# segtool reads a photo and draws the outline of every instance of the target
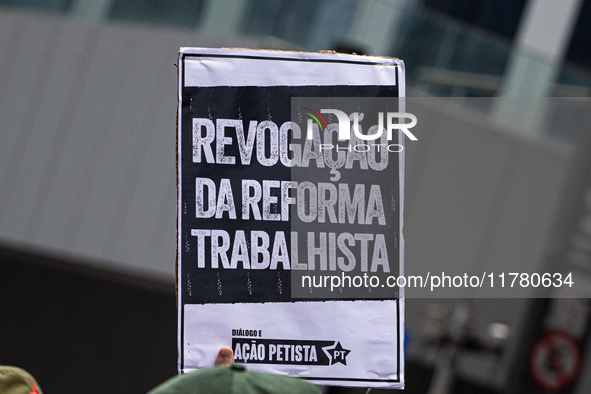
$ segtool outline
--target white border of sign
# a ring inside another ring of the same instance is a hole
[[[385,86],[394,86],[398,80],[399,97],[405,97],[404,63],[398,59],[340,54],[269,51],[238,49],[180,48],[179,60],[177,136],[178,140],[177,153],[178,163],[181,162],[182,87],[243,86],[329,86],[333,85],[358,86],[368,85]],[[404,354],[403,342],[404,334],[404,289],[400,289],[400,299],[389,304],[396,304],[397,316],[390,316],[391,323],[395,325],[398,338],[397,377],[376,374],[373,378],[347,379],[343,376],[330,378],[315,378],[301,374],[294,374],[318,384],[337,384],[349,386],[403,388]],[[400,268],[399,275],[404,275],[404,240],[402,235],[404,204],[404,150],[400,157],[399,173],[400,185],[400,223],[399,234]],[[182,291],[178,291],[178,301],[179,306],[178,329],[178,369],[182,371],[182,335],[184,328],[181,309],[183,308]],[[360,307],[364,301],[327,301],[341,304],[343,308],[348,310],[355,309],[357,313],[364,313]],[[180,251],[183,249],[182,240],[178,235],[177,254],[178,260],[177,283],[182,283]],[[215,77],[209,72],[202,72],[211,68],[213,61],[225,57],[224,68],[217,67]],[[182,200],[178,197],[177,216],[178,232],[182,227]],[[290,71],[281,74],[265,72],[276,65],[280,61],[282,69]],[[182,190],[182,171],[180,164],[177,166],[178,190]],[[271,372],[253,364],[249,369]],[[404,146],[404,138],[402,134],[398,143]],[[211,318],[215,319],[215,309],[211,309]],[[326,63],[334,63],[330,69],[325,67]],[[221,309],[229,307],[217,303]],[[377,305],[377,300],[367,305]],[[312,302],[303,302],[302,304],[315,304]],[[230,308],[241,304],[231,304]],[[181,372],[191,371],[187,369]]]

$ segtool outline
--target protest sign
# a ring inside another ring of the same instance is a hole
[[[178,160],[178,244],[179,372],[184,373],[212,365],[220,346],[232,346],[237,361],[256,371],[297,376],[318,384],[366,387],[403,388],[404,301],[395,281],[387,281],[403,274],[402,210],[403,206],[404,138],[411,136],[397,122],[405,116],[399,98],[404,96],[404,66],[398,59],[336,54],[224,49],[182,48],[179,55]]]

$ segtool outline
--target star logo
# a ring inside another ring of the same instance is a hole
[[[341,342],[336,342],[332,348],[323,348],[323,351],[327,354],[330,359],[330,366],[336,363],[340,363],[346,366],[346,356],[350,353],[350,349],[344,349],[340,343]]]

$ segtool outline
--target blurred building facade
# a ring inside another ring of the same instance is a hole
[[[318,51],[346,44],[370,55],[396,56],[406,61],[408,96],[448,97],[441,108],[458,114],[451,118],[469,125],[474,133],[437,134],[437,119],[429,120],[434,133],[421,136],[420,144],[407,146],[406,261],[458,259],[492,266],[501,258],[533,271],[546,262],[547,247],[570,178],[573,157],[584,136],[591,89],[590,0],[473,0],[364,0],[189,0],[0,0],[0,229],[2,308],[10,318],[0,329],[0,363],[19,364],[59,393],[75,392],[65,387],[66,375],[84,368],[76,385],[113,375],[122,389],[148,375],[141,392],[175,372],[176,327],[174,297],[176,232],[176,173],[175,168],[176,60],[179,46],[263,48]],[[535,385],[527,383],[527,370],[518,376],[512,372],[525,362],[518,340],[529,323],[530,300],[475,300],[475,333],[483,336],[490,324],[500,321],[510,325],[513,335],[502,354],[464,352],[457,360],[458,392],[508,392],[511,386],[535,392]],[[409,345],[409,363],[423,374],[418,379],[407,366],[410,392],[423,392],[437,358],[437,348],[423,346],[418,339]],[[558,108],[547,108],[534,119],[524,119],[511,103],[511,97],[565,97]],[[424,322],[425,300],[407,300],[407,327],[416,340]],[[472,106],[476,102],[465,98],[497,96],[494,105]],[[583,394],[591,390],[591,382],[582,380],[569,390]],[[40,316],[51,332],[38,333],[32,316]],[[456,300],[430,300],[451,312]],[[95,383],[95,392],[105,392],[106,387]],[[133,363],[128,375],[120,372]]]

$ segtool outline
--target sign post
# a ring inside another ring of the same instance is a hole
[[[410,133],[399,123],[407,123],[400,98],[404,96],[404,65],[397,59],[336,54],[224,49],[182,48],[179,55],[178,159],[178,318],[179,373],[213,365],[218,349],[230,345],[234,351],[235,362],[244,363],[250,370],[301,377],[315,384],[389,388],[403,388],[404,299],[395,279],[403,275],[403,249],[402,225],[404,170],[404,140]]]

